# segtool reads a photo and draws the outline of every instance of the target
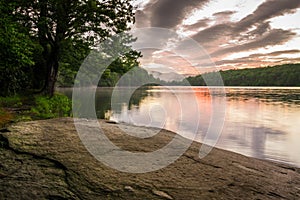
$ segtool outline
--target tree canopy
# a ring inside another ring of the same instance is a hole
[[[134,9],[131,4],[131,0],[29,0],[5,0],[0,3],[1,15],[1,46],[7,48],[1,50],[1,57],[5,58],[3,62],[1,71],[9,70],[13,70],[13,67],[34,66],[30,69],[38,76],[39,82],[42,82],[42,89],[48,94],[52,95],[54,91],[54,87],[61,67],[67,70],[78,65],[88,53],[89,49],[114,34],[129,30],[132,23],[134,23]],[[15,63],[9,61],[13,59]],[[18,75],[18,80],[22,77]],[[36,50],[40,48],[41,52]]]
[[[6,4],[3,0],[0,3],[0,44],[1,48],[0,55],[0,70],[1,74],[0,78],[1,94],[7,94],[14,93],[20,90],[24,87],[25,82],[27,86],[30,82],[30,78],[28,75],[31,69],[30,67],[34,65],[34,49],[39,47],[32,41],[27,33],[27,29],[23,27],[11,16],[15,8],[10,4]]]
[[[277,66],[260,68],[244,69],[223,71],[219,71],[223,80],[225,86],[300,86],[300,64],[286,64]],[[213,76],[215,72],[211,72],[213,73],[208,73],[192,77],[187,78],[191,85],[196,86],[206,86],[204,79],[208,80]]]

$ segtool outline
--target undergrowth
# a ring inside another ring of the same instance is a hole
[[[56,94],[51,97],[40,95],[23,96],[19,95],[4,97],[0,97],[0,128],[5,128],[9,124],[22,121],[29,121],[34,120],[55,118],[62,117],[71,117],[72,104],[70,99],[66,96],[62,94]]]
[[[43,96],[36,96],[35,99],[35,105],[32,107],[31,112],[37,117],[43,119],[55,118],[60,117],[67,117],[71,116],[71,112],[72,106],[71,100],[66,96],[61,94],[55,94],[55,95],[51,97]]]

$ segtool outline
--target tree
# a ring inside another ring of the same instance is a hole
[[[73,86],[76,75],[82,63],[87,56],[89,54],[90,50],[89,46],[85,43],[81,41],[82,42],[79,41],[75,43],[70,40],[64,42],[63,48],[64,47],[61,52],[61,56],[59,64],[59,71],[57,83],[58,86],[69,87]]]
[[[42,67],[46,68],[46,73],[43,90],[46,94],[53,95],[59,69],[59,63],[61,59],[63,49],[67,47],[68,42],[76,43],[77,42],[82,42],[92,46],[104,40],[112,34],[119,33],[128,30],[130,23],[134,23],[134,19],[133,6],[130,4],[131,0],[30,0],[11,0],[16,3],[15,6],[14,18],[21,22],[23,26],[28,28],[32,34],[38,38],[39,43],[43,48],[43,60]]]
[[[23,89],[31,86],[31,81],[30,79],[32,68],[34,64],[34,50],[38,49],[38,45],[32,41],[26,29],[20,25],[17,21],[13,19],[12,15],[14,10],[13,4],[0,1],[0,44],[1,48],[0,53],[0,95],[12,95]]]
[[[242,69],[234,70],[220,71],[220,74],[226,86],[300,86],[300,64],[286,64],[270,67],[257,68],[247,69]],[[214,72],[204,74],[193,77],[188,77],[187,79],[191,85],[199,86],[203,86],[206,84],[203,79],[203,77],[208,78],[216,73]]]

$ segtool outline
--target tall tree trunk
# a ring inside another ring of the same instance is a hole
[[[59,62],[61,47],[61,41],[63,41],[64,37],[64,33],[66,32],[65,27],[66,27],[65,22],[66,18],[65,9],[63,8],[63,4],[59,3],[57,6],[56,15],[57,15],[56,28],[55,35],[52,36],[48,29],[47,28],[48,32],[46,33],[48,40],[49,42],[50,40],[51,48],[50,54],[47,60],[47,71],[46,86],[45,91],[47,95],[52,96],[54,95],[55,89],[55,84],[57,80],[59,66]]]
[[[58,56],[55,52],[54,54],[50,56],[48,61],[47,64],[47,74],[45,86],[44,92],[48,95],[51,96],[53,96],[55,91],[55,84],[57,80],[58,70],[59,65],[58,62]]]
[[[44,85],[41,91],[41,92],[47,94],[45,95],[53,96],[55,88],[55,83],[57,79],[58,69],[58,49],[59,45],[56,45],[56,43],[52,37],[47,24],[48,9],[47,4],[47,0],[40,0],[40,15],[38,25],[38,31],[39,41],[43,49],[44,66],[46,70],[45,78],[44,81]]]

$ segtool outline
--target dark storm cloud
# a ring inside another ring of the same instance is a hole
[[[182,21],[193,9],[198,8],[204,5],[210,1],[211,0],[160,0],[155,3],[151,5],[151,17],[151,25],[155,27],[172,28],[176,27],[177,25],[181,24]]]
[[[287,30],[278,29],[274,29],[269,32],[269,33],[262,36],[253,41],[240,45],[235,45],[237,46],[222,49],[215,52],[210,55],[213,56],[220,56],[225,55],[231,53],[246,51],[257,49],[263,47],[272,46],[282,44],[288,41],[296,35],[296,34],[292,32]]]

